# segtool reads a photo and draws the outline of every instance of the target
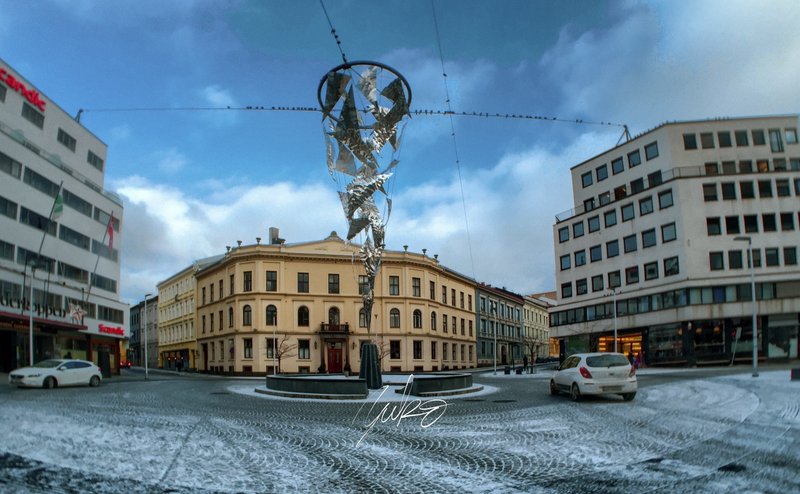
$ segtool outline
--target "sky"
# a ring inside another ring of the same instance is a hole
[[[413,114],[406,120],[397,168],[388,190],[394,203],[386,234],[386,249],[437,254],[442,265],[480,281],[524,294],[553,290],[555,281],[552,229],[556,215],[573,207],[570,168],[618,144],[624,123],[634,136],[668,121],[800,113],[800,45],[800,2],[732,0],[651,1],[408,0],[404,1],[332,0],[259,1],[47,0],[28,2],[0,1],[0,51],[3,59],[72,116],[81,111],[81,123],[108,145],[105,187],[123,197],[120,299],[137,304],[156,284],[204,257],[224,253],[227,245],[253,244],[275,226],[287,243],[321,240],[336,230],[343,238],[348,228],[337,193],[339,185],[328,175],[321,114],[313,111],[240,111],[244,106],[317,108],[317,87],[327,71],[346,60],[373,60],[393,67],[407,79],[413,94],[411,110],[446,110],[448,104],[456,112],[541,116],[551,120]],[[328,18],[341,44],[336,44]]]

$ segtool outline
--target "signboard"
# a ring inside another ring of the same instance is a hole
[[[29,89],[22,83],[4,69],[0,67],[0,79],[6,86],[22,95],[28,102],[37,107],[40,111],[45,112],[46,102],[42,100],[38,91],[34,89]]]

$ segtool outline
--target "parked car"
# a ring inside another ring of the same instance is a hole
[[[132,367],[132,363],[129,361],[122,360],[120,363],[120,368],[126,368],[130,369]]]
[[[9,375],[9,383],[21,387],[37,387],[52,388],[62,386],[82,385],[99,386],[102,376],[100,368],[93,363],[88,361],[73,359],[49,359],[37,363],[33,366],[20,368],[12,371]]]
[[[592,395],[615,394],[621,395],[626,402],[634,399],[638,388],[638,384],[634,367],[629,361],[626,356],[620,353],[583,353],[570,355],[555,371],[550,382],[550,393],[556,395],[562,392],[568,393],[573,400],[578,401],[582,395]]]

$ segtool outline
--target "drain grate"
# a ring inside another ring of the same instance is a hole
[[[740,464],[734,463],[729,463],[718,468],[718,471],[727,472],[740,472],[745,470],[746,468],[745,466]]]

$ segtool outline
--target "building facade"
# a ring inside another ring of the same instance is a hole
[[[129,343],[129,348],[131,356],[131,362],[138,366],[144,367],[146,358],[148,368],[157,368],[159,364],[159,313],[158,308],[159,296],[148,297],[130,308],[130,317],[129,321],[131,332]]]
[[[551,334],[559,340],[561,355],[588,350],[617,350],[631,355],[641,353],[649,364],[699,364],[713,362],[752,361],[753,312],[757,320],[757,347],[761,358],[798,358],[798,319],[800,312],[800,270],[796,259],[800,242],[800,158],[797,115],[684,122],[664,124],[572,168],[574,210],[557,216],[554,233],[558,304],[551,314]],[[751,273],[755,280],[756,307],[752,307]]]
[[[477,287],[476,295],[478,300],[476,316],[478,325],[478,331],[476,341],[478,349],[478,361],[480,366],[509,365],[521,364],[525,348],[523,312],[524,300],[522,296],[504,289],[481,283]]]
[[[537,359],[549,356],[549,348],[550,344],[549,331],[549,317],[548,312],[550,305],[543,299],[532,296],[525,296],[523,299],[523,337],[524,353],[530,360],[534,355]]]
[[[128,305],[119,301],[121,227],[123,219],[123,204],[118,196],[104,188],[106,145],[4,62],[0,59],[0,367],[4,372],[29,363],[32,343],[33,360],[69,356],[93,361],[117,373],[127,329]]]
[[[385,251],[375,286],[375,299],[369,331],[361,294],[366,288],[366,277],[358,257],[358,246],[346,243],[334,232],[324,240],[286,245],[272,228],[269,242],[235,247],[227,252],[220,260],[197,271],[196,277],[198,369],[202,371],[245,374],[274,373],[359,372],[361,345],[371,340],[378,344],[382,370],[387,373],[475,368],[476,364],[473,296],[475,292],[475,281],[442,267],[435,257],[404,251]]]

